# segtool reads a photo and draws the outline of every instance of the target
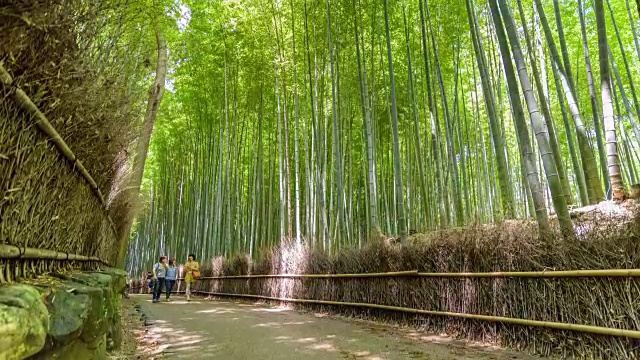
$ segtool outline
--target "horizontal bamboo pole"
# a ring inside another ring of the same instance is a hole
[[[392,277],[414,276],[418,274],[418,270],[413,270],[411,271],[377,273],[366,273],[344,274],[278,274],[256,275],[219,276],[215,277],[202,277],[198,280],[212,280],[235,279],[269,278],[369,278]]]
[[[74,254],[50,250],[25,247],[19,247],[7,244],[0,244],[0,259],[35,259],[68,260],[86,262],[100,262],[106,265],[110,265],[106,261],[94,256],[89,257],[84,255]]]
[[[73,168],[85,179],[100,202],[106,212],[108,209],[107,204],[96,182],[58,133],[45,116],[31,100],[27,94],[18,86],[13,84],[13,79],[0,62],[0,81],[6,88],[13,88],[12,97],[21,108],[33,116],[36,125],[45,135],[49,137],[51,141],[62,155],[69,160]],[[106,216],[114,232],[117,233],[115,225],[111,218],[107,212]]]
[[[426,315],[439,316],[477,320],[492,322],[498,322],[525,326],[551,328],[551,329],[575,331],[596,334],[640,339],[640,331],[577,324],[542,321],[497,316],[483,315],[418,309],[366,303],[339,302],[333,301],[301,299],[270,297],[258,295],[238,294],[221,293],[198,291],[193,291],[197,293],[225,297],[229,297],[250,298],[295,303],[303,303],[325,305],[346,306],[386,310],[400,312]]]
[[[470,272],[456,273],[419,273],[416,275],[422,277],[455,278],[500,278],[511,277],[534,278],[555,278],[578,277],[640,277],[640,269],[605,269],[601,270],[580,270],[558,271],[541,271],[519,272],[496,272],[474,273]]]
[[[476,273],[472,272],[454,273],[423,273],[416,270],[409,271],[378,273],[342,274],[281,274],[259,275],[219,276],[209,277],[202,277],[197,280],[212,280],[266,278],[359,278],[392,277],[411,277],[415,276],[422,277],[449,278],[503,278],[510,277],[533,278],[556,278],[579,277],[640,277],[640,269],[604,269],[602,270],[581,270],[559,271],[541,271],[519,272],[492,272]]]

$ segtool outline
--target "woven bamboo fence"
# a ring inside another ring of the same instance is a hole
[[[214,297],[234,297],[285,304],[310,310],[402,324],[434,333],[445,333],[454,337],[522,350],[536,354],[569,358],[640,359],[640,221],[635,217],[612,222],[600,217],[576,220],[576,226],[586,230],[573,241],[560,238],[541,239],[537,236],[535,223],[521,222],[516,225],[476,226],[413,237],[405,248],[390,243],[374,242],[361,249],[347,249],[331,255],[294,244],[286,244],[253,260],[245,255],[229,259],[217,258],[203,265],[202,278],[194,288],[203,295]]]
[[[421,273],[416,270],[408,271],[380,273],[336,274],[279,274],[257,275],[219,276],[202,277],[198,281],[209,282],[208,286],[215,288],[228,288],[226,284],[211,284],[210,281],[220,281],[247,280],[252,281],[264,279],[298,279],[304,282],[313,279],[350,279],[415,277],[468,279],[473,278],[529,278],[533,279],[548,278],[593,278],[597,277],[614,278],[640,278],[640,269],[605,269],[601,270],[545,271],[518,272],[450,273]],[[540,321],[499,316],[495,316],[431,310],[367,303],[305,299],[258,295],[243,292],[233,293],[216,292],[197,290],[198,293],[211,296],[247,298],[297,304],[327,305],[334,306],[384,310],[403,313],[437,316],[513,324],[532,327],[541,327],[553,329],[577,331],[592,334],[606,335],[640,339],[640,331],[636,329],[622,329],[561,322]],[[246,283],[239,286],[236,284],[229,286],[238,290],[247,285],[250,290],[254,284]]]
[[[272,274],[250,275],[208,276],[199,278],[195,293],[209,296],[239,298],[297,305],[318,306],[322,309],[341,312],[348,308],[360,309],[365,311],[374,310],[418,316],[427,316],[454,319],[475,320],[481,322],[515,325],[532,328],[541,328],[583,333],[589,335],[601,335],[632,339],[640,339],[640,330],[636,328],[623,328],[596,326],[569,322],[546,321],[481,314],[476,314],[389,305],[367,302],[353,302],[317,299],[313,298],[294,298],[285,296],[301,292],[301,288],[319,286],[311,282],[322,279],[326,281],[319,287],[335,291],[335,286],[347,287],[345,282],[340,285],[326,283],[329,281],[341,281],[369,279],[382,279],[397,283],[398,280],[413,279],[409,284],[414,284],[421,278],[457,279],[461,281],[481,278],[488,279],[521,278],[533,280],[575,278],[589,281],[595,278],[604,278],[609,281],[619,278],[628,282],[637,282],[640,277],[640,269],[602,269],[598,270],[534,271],[487,272],[479,273],[468,272],[460,273],[422,273],[417,270],[379,273],[323,274]],[[131,288],[141,293],[149,292],[141,283]],[[179,278],[175,293],[184,293],[181,282],[184,278]],[[295,280],[295,282],[283,286],[283,280]],[[415,289],[414,294],[419,293],[421,289]],[[408,299],[396,299],[401,303]],[[265,290],[269,295],[256,294],[256,292],[264,294]],[[352,289],[361,288],[355,284]],[[264,282],[271,279],[270,283]],[[345,296],[344,291],[341,296]]]
[[[102,266],[111,266],[108,262],[97,257],[49,250],[15,246],[6,244],[0,244],[0,285],[14,282],[18,282],[26,278],[33,278],[41,274],[54,273],[80,269],[85,270],[94,270],[98,269]]]
[[[0,283],[16,281],[22,278],[65,268],[85,268],[96,263],[105,263],[95,255],[108,255],[104,244],[115,239],[115,226],[107,211],[107,205],[96,182],[51,124],[23,90],[16,86],[4,67],[0,63],[0,84],[5,95],[9,95],[12,99],[3,98],[0,134],[6,140],[0,154],[4,154],[0,164],[4,174],[0,182],[4,187],[7,201],[0,202],[1,233],[3,241],[9,244],[0,244]],[[30,124],[35,124],[40,133],[35,132]],[[58,205],[53,199],[63,202]]]
[[[529,336],[529,341],[540,344],[551,340],[571,343],[573,347],[562,350],[578,354],[592,355],[600,350],[593,344],[604,343],[616,344],[609,350],[619,355],[611,358],[634,358],[638,356],[639,323],[640,269],[602,269],[596,270],[463,273],[421,273],[416,270],[397,272],[361,274],[289,274],[222,276],[208,276],[201,278],[196,287],[198,294],[215,297],[231,297],[287,304],[359,317],[364,316],[386,321],[399,322],[422,326],[432,331],[445,331],[457,336],[493,342],[507,346],[514,346],[512,337]],[[630,296],[635,299],[626,304],[615,301],[617,306],[606,308],[610,313],[600,318],[594,318],[602,305],[613,300],[610,293],[598,302],[594,299],[605,294],[598,291],[594,297],[583,293],[584,302],[576,303],[570,298],[560,308],[575,307],[575,311],[582,314],[582,318],[554,316],[553,304],[566,293],[562,282],[567,280],[582,284],[581,288],[626,287],[629,291],[619,296]],[[529,300],[524,299],[532,288],[552,288],[560,293],[535,296]],[[549,346],[538,348],[533,352],[546,352],[550,355],[559,349]],[[556,332],[553,338],[540,336],[550,331]],[[590,339],[586,342],[573,342],[572,339]],[[509,291],[520,292],[521,296],[513,296]],[[482,283],[470,283],[475,278]],[[588,301],[596,301],[589,308]],[[611,315],[611,321],[604,320]],[[512,303],[516,298],[520,303]],[[635,308],[635,313],[627,311]]]
[[[72,50],[77,37],[73,32],[78,20],[69,18],[69,12],[58,4],[42,4],[31,15],[34,27],[14,18],[0,14],[0,87],[0,256],[0,282],[9,282],[35,274],[65,268],[82,268],[95,265],[110,257],[116,234],[116,227],[109,214],[107,201],[101,189],[110,189],[113,160],[109,151],[89,157],[92,152],[101,152],[109,139],[103,139],[104,128],[101,114],[95,112],[95,106],[105,105],[103,100],[94,97],[92,81],[80,63],[81,55]],[[81,158],[96,161],[89,166],[81,162]],[[20,4],[15,4],[16,9],[9,7],[6,11],[21,11]],[[56,27],[40,26],[49,22],[56,23]],[[108,175],[97,180],[92,174]],[[52,63],[57,76],[51,76]],[[3,54],[13,54],[8,60]],[[15,80],[10,73],[19,74]],[[97,105],[95,99],[104,103]],[[13,255],[18,248],[18,256]]]

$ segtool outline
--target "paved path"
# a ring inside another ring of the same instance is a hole
[[[178,296],[173,302],[152,304],[148,296],[133,296],[150,321],[146,341],[157,343],[167,359],[281,360],[325,360],[329,359],[398,360],[403,359],[442,360],[483,360],[534,359],[532,357],[486,348],[474,348],[453,340],[420,332],[373,324],[369,322],[351,321],[327,317],[322,315],[234,301],[207,300],[199,299],[188,303]]]

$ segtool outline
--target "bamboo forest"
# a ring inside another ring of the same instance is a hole
[[[248,252],[251,256],[288,238],[329,252],[362,245],[382,233],[405,242],[409,233],[534,217],[542,231],[557,221],[565,237],[574,235],[569,209],[627,197],[639,180],[640,105],[633,81],[640,81],[639,4],[626,0],[474,0],[399,0],[255,1],[182,1],[166,7],[165,21],[155,31],[168,42],[168,84],[151,141],[142,189],[144,204],[131,235],[129,269],[141,269],[160,253],[183,255],[192,251],[202,258]],[[156,44],[140,41],[143,54],[153,52]]]
[[[640,0],[0,0],[0,360],[249,359],[477,360],[586,359],[640,360],[640,28]]]

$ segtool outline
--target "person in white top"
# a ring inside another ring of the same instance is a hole
[[[160,301],[160,297],[162,293],[162,290],[165,284],[166,271],[167,267],[167,260],[166,256],[161,256],[158,263],[153,266],[153,295],[152,302],[155,303]]]

